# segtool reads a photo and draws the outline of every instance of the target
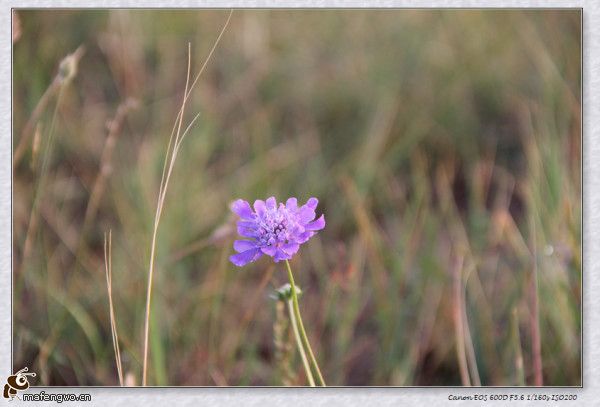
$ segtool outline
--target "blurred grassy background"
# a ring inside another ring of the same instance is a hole
[[[265,259],[239,270],[227,261],[234,238],[228,204],[235,199],[297,196],[302,201],[317,195],[328,226],[291,261],[304,295],[300,304],[311,341],[328,385],[514,385],[535,383],[536,302],[538,306],[543,383],[549,385],[581,385],[581,178],[580,11],[282,10],[237,10],[187,108],[188,119],[201,112],[179,155],[169,189],[159,233],[151,337],[149,383],[161,385],[281,385],[283,368],[274,348],[275,304],[268,294],[287,280],[283,267]],[[113,297],[127,383],[140,384],[146,282],[153,217],[168,138],[181,103],[185,80],[188,41],[192,46],[192,74],[200,68],[227,17],[227,10],[147,11],[139,10],[18,10],[21,32],[13,47],[13,148],[22,148],[13,171],[14,303],[13,353],[15,370],[25,366],[38,373],[35,385],[117,385],[103,258],[103,236],[110,228],[113,236]],[[300,361],[295,359],[289,384],[305,384]],[[86,48],[77,65],[58,65],[81,45]]]

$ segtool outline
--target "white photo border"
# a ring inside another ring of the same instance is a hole
[[[546,405],[551,403],[527,400],[527,395],[577,395],[576,401],[551,402],[552,404],[585,405],[597,405],[600,401],[600,298],[595,295],[600,289],[600,237],[594,235],[593,230],[600,230],[600,96],[600,2],[596,0],[415,0],[411,1],[393,0],[374,1],[346,0],[282,0],[278,1],[254,0],[221,1],[217,0],[196,1],[184,0],[79,0],[8,0],[0,3],[0,101],[0,224],[0,346],[0,388],[12,371],[12,139],[12,50],[11,17],[13,8],[197,8],[297,8],[479,8],[492,9],[515,8],[576,8],[582,10],[582,270],[583,313],[582,336],[582,387],[495,387],[473,388],[449,387],[337,387],[322,389],[308,388],[184,387],[121,388],[117,387],[35,387],[35,392],[82,394],[91,394],[91,401],[83,405],[194,405],[245,406],[298,405],[389,406],[408,405],[412,406],[469,405]],[[489,395],[525,395],[524,401],[489,401]],[[451,400],[454,396],[488,395],[488,402]]]

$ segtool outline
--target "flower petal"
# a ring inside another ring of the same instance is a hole
[[[298,251],[300,246],[299,245],[298,243],[287,243],[283,245],[282,244],[282,249],[285,253],[291,257],[292,256]]]
[[[247,201],[240,199],[238,199],[231,204],[231,210],[238,215],[243,219],[253,219],[254,215],[254,214],[250,205]]]
[[[234,250],[239,253],[241,253],[249,250],[256,249],[256,243],[255,241],[243,240],[238,240],[234,241]]]
[[[235,265],[240,267],[245,265],[258,259],[262,254],[259,249],[253,249],[234,255],[230,256],[229,259]]]
[[[274,256],[275,255],[277,251],[277,247],[273,245],[269,245],[271,246],[264,246],[259,249],[263,252],[261,253],[263,253],[270,256]]]
[[[240,219],[237,223],[237,226],[251,229],[256,229],[257,227],[257,225],[255,221],[241,220]]]
[[[310,239],[315,233],[316,232],[310,231],[305,231],[297,236],[295,240],[296,242],[300,244],[304,243]]]
[[[318,199],[314,197],[312,197],[307,201],[306,206],[307,206],[312,209],[315,210],[318,204]]]
[[[269,209],[276,209],[277,203],[275,198],[273,197],[269,197],[266,201],[266,207]]]
[[[282,250],[278,248],[274,256],[273,257],[275,262],[278,262],[282,260],[288,260],[292,257],[291,256],[287,254]]]
[[[258,233],[256,229],[254,228],[250,228],[243,225],[238,224],[237,227],[237,231],[240,236],[250,238],[256,238],[258,237]]]
[[[324,215],[321,215],[318,219],[305,225],[305,230],[310,231],[315,231],[323,229],[325,226],[325,220]]]
[[[305,224],[311,221],[315,218],[316,214],[314,210],[310,207],[308,205],[304,205],[298,210],[298,215],[302,224]]]
[[[298,208],[297,204],[297,200],[295,197],[291,197],[287,200],[286,205],[287,210],[292,212],[296,212],[297,208]]]
[[[292,236],[296,236],[300,234],[305,232],[305,226],[297,223],[292,227],[291,232]]]
[[[261,200],[256,200],[254,203],[254,209],[256,213],[260,216],[262,216],[264,213],[266,209],[265,202]]]

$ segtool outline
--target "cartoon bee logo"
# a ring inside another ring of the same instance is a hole
[[[23,391],[29,388],[29,385],[27,376],[35,377],[37,375],[34,372],[28,373],[28,368],[26,367],[19,371],[15,374],[8,377],[7,382],[4,386],[3,397],[11,400],[16,396],[18,399],[17,392],[19,391]]]

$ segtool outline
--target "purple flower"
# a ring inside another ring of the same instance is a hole
[[[230,256],[230,261],[234,264],[241,267],[260,258],[264,254],[273,257],[275,262],[291,259],[294,254],[299,250],[299,246],[307,241],[318,231],[325,227],[325,220],[323,214],[315,221],[318,200],[312,196],[305,205],[298,207],[296,197],[289,198],[285,204],[276,202],[275,197],[270,197],[265,201],[257,200],[253,203],[254,211],[246,200],[239,199],[231,204],[231,210],[240,217],[237,226],[238,234],[249,240],[235,240],[234,249],[238,254]]]

